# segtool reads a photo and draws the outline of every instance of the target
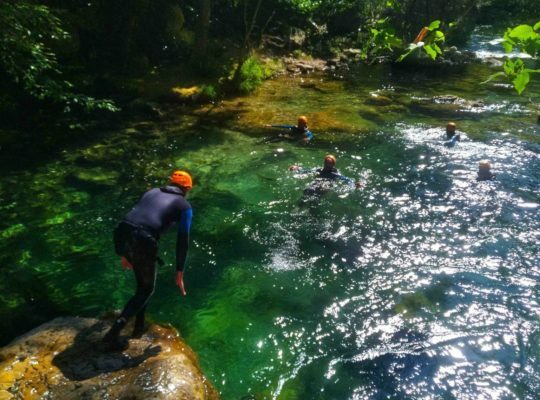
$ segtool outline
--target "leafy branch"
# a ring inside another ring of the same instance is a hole
[[[407,57],[414,52],[422,50],[434,61],[439,56],[443,54],[442,50],[440,46],[445,42],[445,34],[439,29],[441,24],[441,20],[434,20],[428,27],[423,27],[413,42],[409,44],[408,50],[397,59],[398,63],[402,61]]]
[[[62,78],[62,74],[55,52],[48,47],[47,43],[69,39],[68,33],[62,29],[59,19],[51,13],[48,7],[23,1],[5,0],[0,3],[0,70],[16,85],[20,87],[29,95],[39,100],[50,100],[63,105],[65,112],[70,112],[74,105],[82,106],[86,111],[98,108],[116,111],[114,104],[107,100],[97,100],[93,98],[72,92],[73,85]]]
[[[506,52],[510,53],[516,48],[523,52],[528,54],[535,58],[540,57],[540,21],[533,26],[524,24],[513,28],[508,28],[504,34],[504,39],[502,44]],[[540,69],[533,69],[527,68],[523,60],[516,57],[512,58],[506,57],[503,66],[503,70],[493,74],[481,84],[484,84],[499,77],[504,77],[512,83],[516,91],[520,94],[524,91],[530,80],[530,75],[536,73],[540,73]]]

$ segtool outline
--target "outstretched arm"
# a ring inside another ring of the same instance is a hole
[[[191,225],[192,217],[192,210],[190,207],[189,209],[182,211],[177,238],[176,253],[176,283],[179,288],[182,295],[186,295],[183,280],[183,273],[187,256],[189,245],[189,234]]]
[[[297,174],[304,174],[313,173],[317,172],[317,168],[304,168],[298,165],[295,164],[288,167],[289,171],[292,171],[296,173]]]
[[[351,179],[343,175],[339,174],[336,177],[345,183],[349,185],[358,189],[362,187],[362,183],[358,181],[356,182],[355,182]]]
[[[280,128],[287,129],[292,129],[296,127],[293,125],[282,124],[278,124],[276,125],[265,125],[268,127]]]

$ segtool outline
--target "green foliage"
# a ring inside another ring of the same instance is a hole
[[[520,49],[521,51],[529,54],[533,57],[538,57],[540,54],[540,21],[533,26],[527,25],[520,25],[514,28],[508,28],[504,35],[503,45],[507,53],[511,52],[516,47]]]
[[[388,18],[384,18],[376,21],[374,25],[370,30],[370,35],[363,49],[363,57],[368,58],[381,54],[392,52],[396,49],[400,49],[403,44],[402,40],[396,35],[396,31],[390,24]]]
[[[443,54],[442,50],[440,46],[445,42],[445,34],[439,29],[441,24],[440,20],[433,21],[428,27],[423,27],[419,34],[413,43],[410,43],[407,51],[399,57],[397,61],[400,62],[414,52],[421,50],[423,50],[433,61],[439,56]]]
[[[321,6],[322,0],[289,0],[285,2],[288,3],[294,8],[304,13],[308,13],[312,12]]]
[[[324,17],[325,16],[329,16],[333,13],[341,11],[346,9],[350,7],[357,2],[354,0],[280,0],[280,2],[286,5],[291,7],[297,11],[304,14],[312,14],[316,12],[322,13]]]
[[[51,13],[48,7],[23,1],[4,0],[0,5],[0,70],[16,88],[21,88],[27,94],[41,101],[46,100],[63,105],[64,111],[69,112],[75,106],[80,106],[87,110],[99,108],[112,111],[117,110],[112,102],[99,100],[72,92],[73,85],[62,78],[60,68],[55,54],[47,44],[55,41],[67,39],[68,35],[61,27],[59,19]]]
[[[200,92],[203,97],[213,101],[217,99],[218,95],[218,93],[216,89],[213,85],[206,85],[206,84],[201,86],[201,90]]]
[[[504,39],[502,45],[508,54],[516,48],[523,52],[527,53],[536,58],[540,57],[540,21],[533,26],[523,24],[513,28],[508,28],[504,35]],[[499,77],[504,77],[512,83],[516,91],[520,94],[524,91],[530,80],[530,75],[534,73],[540,73],[540,69],[537,70],[526,68],[524,61],[518,58],[512,58],[506,57],[503,66],[503,70],[491,75],[483,84]]]
[[[268,78],[272,75],[272,70],[259,62],[259,60],[254,56],[250,56],[242,65],[240,69],[240,79],[239,88],[240,92],[245,93],[249,93],[254,91],[257,87],[261,85],[264,80]]]

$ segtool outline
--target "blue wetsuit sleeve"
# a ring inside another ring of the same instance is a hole
[[[336,178],[350,185],[354,185],[354,184],[353,180],[347,177],[337,173]]]
[[[273,127],[277,128],[292,129],[296,127],[293,125],[270,125]]]
[[[306,168],[300,167],[296,170],[293,170],[294,173],[299,174],[305,174],[314,173],[318,171],[318,168]]]
[[[192,208],[181,211],[181,216],[179,226],[177,238],[176,255],[176,271],[183,271],[185,266],[186,259],[189,246],[189,236],[192,219]]]
[[[308,130],[305,134],[308,141],[312,139],[313,138],[313,134],[312,132]]]

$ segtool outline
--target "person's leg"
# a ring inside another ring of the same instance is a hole
[[[112,344],[113,347],[119,347],[119,336],[121,331],[125,326],[130,318],[140,313],[139,322],[141,319],[144,326],[144,311],[146,304],[153,293],[155,287],[156,269],[155,262],[157,251],[154,243],[150,243],[146,240],[138,240],[133,244],[132,263],[137,285],[136,293],[127,303],[118,319],[114,323],[111,329],[108,331],[103,340],[108,343]]]
[[[143,306],[141,310],[137,313],[132,334],[133,339],[134,338],[140,338],[143,334],[145,330],[145,314],[146,306],[147,305]]]
[[[132,337],[141,337],[144,332],[145,320],[145,314],[146,306],[155,289],[155,283],[157,274],[156,263],[156,255],[152,248],[149,248],[147,254],[143,256],[147,259],[144,263],[146,267],[137,279],[138,283],[138,288],[140,284],[142,293],[145,298],[143,303],[138,309],[136,316]]]

